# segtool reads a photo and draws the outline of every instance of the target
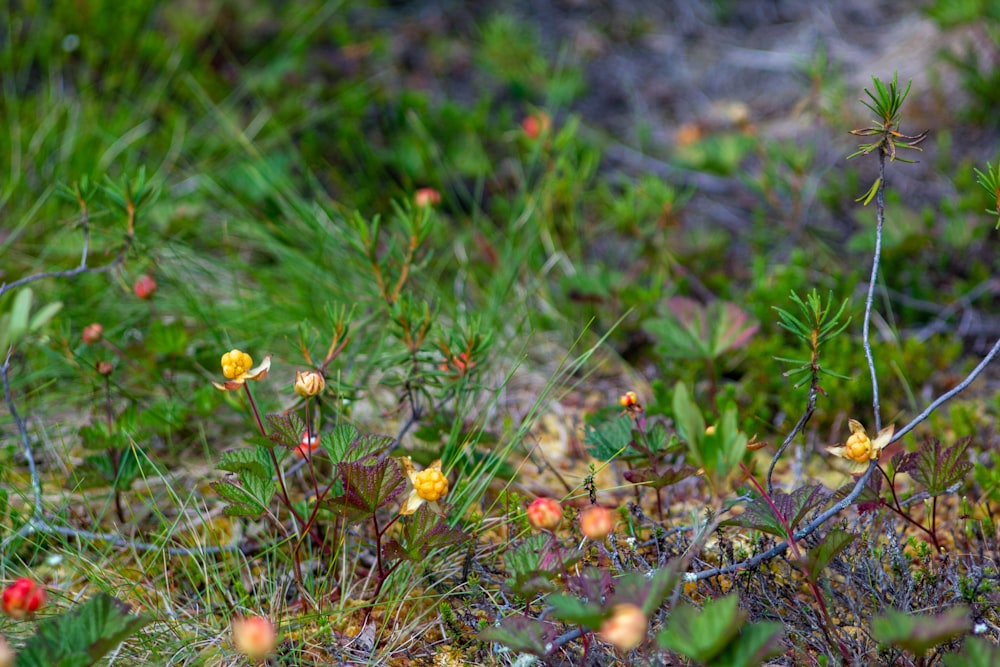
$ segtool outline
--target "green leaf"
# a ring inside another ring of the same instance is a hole
[[[863,206],[867,206],[875,196],[881,183],[881,178],[876,178],[869,190],[863,195],[855,200],[857,202],[861,202]]]
[[[625,415],[621,415],[614,419],[600,423],[596,426],[587,425],[585,438],[588,452],[595,458],[602,461],[609,461],[618,457],[627,458],[634,457],[640,454],[631,445],[633,441],[632,419]]]
[[[4,340],[5,347],[9,344],[17,345],[28,331],[30,310],[32,305],[33,295],[31,288],[25,288],[16,294],[10,313],[10,319],[8,324],[6,340]]]
[[[679,381],[675,386],[673,396],[672,405],[676,427],[681,439],[687,443],[689,450],[697,465],[709,471],[701,446],[702,440],[705,436],[705,422],[700,410],[693,400],[686,386]]]
[[[684,603],[675,608],[668,619],[665,629],[657,637],[658,642],[666,648],[696,661],[706,663],[722,652],[726,647],[738,634],[746,619],[746,613],[739,609],[737,596],[730,595],[709,602],[700,610],[690,604]]]
[[[248,516],[256,518],[260,516],[267,510],[277,489],[272,477],[273,465],[270,460],[266,448],[258,446],[252,450],[238,450],[224,454],[220,469],[236,472],[236,479],[229,478],[213,482],[211,485],[228,504],[224,511],[228,516]]]
[[[833,529],[823,537],[819,545],[811,549],[805,557],[805,564],[810,581],[816,581],[822,571],[833,559],[856,539],[856,535],[840,529]]]
[[[549,595],[546,599],[546,603],[552,607],[552,616],[566,623],[583,626],[591,630],[598,630],[606,618],[607,613],[598,602],[585,602],[574,596],[560,593]]]
[[[967,456],[967,450],[971,442],[971,437],[966,437],[957,441],[953,446],[943,449],[939,440],[935,438],[926,439],[916,452],[908,453],[902,457],[896,471],[908,473],[920,487],[932,496],[955,492],[974,466]]]
[[[272,461],[266,449],[262,446],[257,446],[251,449],[244,449],[232,450],[224,452],[221,460],[217,467],[221,470],[242,474],[247,473],[257,478],[270,479],[275,472]]]
[[[962,605],[951,608],[940,614],[917,614],[894,610],[890,610],[872,620],[872,635],[881,644],[904,649],[918,656],[922,656],[926,651],[970,630],[972,626],[968,608]]]
[[[129,606],[106,594],[100,594],[62,614],[39,621],[35,634],[17,655],[16,667],[88,666],[94,664],[130,636],[152,621],[149,617],[131,615]]]
[[[662,605],[677,584],[678,574],[673,566],[657,569],[648,583],[643,600],[642,609],[647,618],[652,618],[657,609]]]
[[[369,518],[380,508],[394,501],[405,489],[405,479],[401,466],[395,459],[385,457],[379,460],[374,460],[343,462],[337,464],[337,471],[344,484],[344,493],[328,501],[332,511],[344,513],[349,522],[356,522]]]
[[[687,464],[678,463],[676,464],[666,464],[655,467],[639,468],[625,471],[623,475],[628,482],[635,484],[646,484],[652,488],[659,489],[675,484],[696,474],[697,469]]]
[[[349,424],[340,424],[331,432],[321,434],[320,444],[334,463],[359,461],[368,457],[377,456],[387,453],[394,443],[394,437],[370,434],[360,434],[356,428]]]
[[[1000,663],[1000,648],[980,637],[969,637],[964,643],[960,652],[946,655],[941,659],[946,667],[994,667]]]
[[[54,302],[45,305],[36,312],[31,318],[29,326],[29,332],[35,332],[46,324],[62,309],[62,302]]]
[[[539,657],[544,657],[558,633],[557,626],[524,616],[518,615],[504,618],[500,621],[499,625],[487,628],[481,631],[478,636],[481,641],[497,642],[516,652],[529,653]]]
[[[424,504],[412,515],[402,519],[403,526],[398,539],[393,539],[386,543],[385,552],[390,558],[403,558],[413,561],[424,560],[434,549],[461,544],[472,537],[459,529],[450,528],[446,520],[433,512],[429,505]]]
[[[268,427],[268,439],[276,446],[282,447],[288,450],[297,448],[301,444],[305,426],[304,420],[296,413],[272,413],[265,416]]]
[[[781,624],[776,622],[757,622],[744,627],[737,638],[733,641],[718,655],[707,663],[712,667],[756,667],[763,664],[768,659],[779,655],[784,651],[781,642],[783,634],[783,628]]]
[[[807,513],[826,500],[830,494],[822,485],[807,485],[788,494],[778,491],[772,496],[771,500],[775,507],[793,531]],[[784,527],[765,498],[757,497],[747,505],[743,514],[720,523],[725,526],[739,526],[759,530],[787,539]]]
[[[117,475],[114,479],[114,489],[121,491],[126,491],[130,489],[132,484],[142,473],[142,465],[139,459],[139,454],[136,446],[134,445],[120,450]]]
[[[555,582],[558,578],[561,570],[558,557],[551,547],[551,537],[547,534],[540,533],[529,536],[512,550],[508,550],[504,555],[507,571],[513,575],[504,582],[517,594],[528,600],[536,595],[553,592],[560,588]],[[578,557],[568,556],[566,562],[572,564]]]

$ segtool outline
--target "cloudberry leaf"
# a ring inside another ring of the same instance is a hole
[[[556,554],[551,548],[549,534],[537,533],[528,537],[513,549],[506,552],[504,558],[508,570],[513,576],[506,580],[506,584],[517,594],[525,598],[530,598],[536,595],[556,591],[558,587],[555,582],[561,570]],[[577,557],[570,557],[566,562],[570,564],[575,561]]]
[[[928,438],[917,451],[905,454],[900,460],[896,470],[910,474],[916,483],[932,497],[956,491],[955,487],[963,482],[974,464],[968,460],[967,450],[972,441],[970,437],[960,438],[952,447],[943,449],[939,440],[935,438]]]
[[[558,631],[557,626],[524,616],[518,615],[503,618],[498,625],[484,629],[479,634],[479,639],[484,641],[497,642],[516,652],[530,653],[539,657],[544,657],[551,648],[552,641],[556,638]]]
[[[273,464],[266,448],[261,445],[251,449],[240,449],[224,452],[221,460],[217,467],[222,470],[239,474],[247,474],[254,477],[270,479],[273,474]]]
[[[707,602],[701,609],[687,603],[683,603],[677,606],[670,615],[665,628],[657,637],[658,642],[666,648],[701,663],[709,663],[728,646],[739,633],[746,619],[746,612],[739,609],[737,595],[730,595]]]
[[[612,420],[601,423],[596,426],[587,425],[585,438],[588,452],[595,458],[602,461],[608,461],[616,457],[625,458],[633,458],[641,454],[632,447],[635,438],[632,428],[632,421],[630,417],[622,415]]]
[[[819,544],[810,550],[805,557],[805,563],[810,580],[816,581],[824,568],[855,539],[856,535],[838,529],[834,529],[824,536]]]
[[[737,638],[727,645],[725,649],[708,663],[712,667],[755,667],[763,664],[770,658],[780,655],[784,651],[781,641],[783,634],[783,629],[781,623],[765,621],[751,624],[744,627]]]
[[[300,445],[305,428],[305,421],[296,413],[273,413],[265,415],[268,427],[268,438],[274,445],[290,449],[296,448]]]
[[[334,463],[359,461],[367,457],[378,456],[388,452],[395,440],[389,436],[369,434],[361,434],[354,426],[347,424],[340,424],[331,433],[323,433],[319,442]]]
[[[638,468],[626,471],[623,473],[626,480],[634,484],[645,484],[652,488],[659,489],[675,484],[694,475],[697,471],[694,467],[683,463],[665,464],[656,467]]]
[[[18,667],[87,666],[94,664],[124,640],[152,621],[149,617],[131,615],[129,606],[106,594],[102,593],[60,615],[49,617],[38,622],[36,633],[18,654],[16,663]]]
[[[329,500],[332,511],[343,512],[350,522],[362,521],[372,516],[380,508],[394,501],[405,489],[405,479],[398,463],[393,459],[387,457],[380,459],[368,459],[364,461],[341,462],[337,464],[338,474],[343,481],[344,491],[342,495]]]
[[[447,521],[433,512],[429,505],[424,504],[411,516],[402,522],[403,526],[398,539],[392,539],[385,545],[385,554],[391,558],[403,558],[413,561],[424,560],[433,549],[459,544],[471,538],[469,535],[460,530],[448,526]]]
[[[790,494],[776,492],[771,498],[771,504],[763,497],[756,498],[747,505],[743,514],[723,522],[719,525],[738,526],[759,530],[783,538],[787,538],[785,527],[775,513],[775,508],[793,531],[810,511],[828,499],[830,494],[822,485],[808,485],[795,490]]]
[[[872,635],[881,644],[901,648],[919,656],[923,655],[926,651],[970,630],[972,626],[968,608],[962,605],[951,608],[940,614],[916,614],[909,612],[890,610],[872,620]]]
[[[1000,647],[995,646],[981,637],[970,637],[964,642],[961,652],[943,656],[942,662],[947,667],[993,667],[1000,664]]]
[[[238,475],[236,479],[228,479],[212,482],[211,485],[216,491],[227,503],[223,513],[229,516],[245,516],[256,518],[262,515],[267,509],[276,491],[276,486],[270,478],[262,478],[243,472]]]

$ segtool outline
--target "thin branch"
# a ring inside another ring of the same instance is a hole
[[[812,373],[812,377],[808,396],[806,409],[792,430],[786,437],[772,458],[767,475],[767,484],[768,494],[773,495],[774,491],[772,479],[773,472],[781,456],[793,440],[805,427],[815,410],[819,389],[817,369],[813,368]]]
[[[13,352],[12,346],[7,352],[4,362],[0,367],[0,377],[2,381],[5,404],[15,423],[28,466],[32,489],[33,500],[30,518],[21,528],[0,542],[0,551],[4,550],[15,539],[36,533],[47,534],[55,534],[87,540],[107,542],[115,546],[129,547],[142,551],[165,551],[171,555],[184,556],[195,556],[236,551],[240,549],[238,545],[211,546],[191,548],[164,546],[141,541],[128,540],[116,534],[100,533],[54,525],[45,518],[43,509],[40,480],[25,421],[20,415],[15,404],[9,379],[10,363]]]
[[[4,393],[4,399],[7,407],[16,425],[21,441],[24,454],[28,465],[34,500],[31,521],[39,520],[42,516],[41,486],[27,430],[26,424],[17,411],[13,398],[9,378],[10,362],[13,352],[12,345],[8,350],[3,364],[0,368]]]
[[[865,304],[865,310],[863,326],[863,346],[870,373],[873,397],[874,427],[877,433],[881,428],[881,420],[878,384],[875,365],[870,342],[870,330],[871,316],[880,260],[884,214],[885,164],[885,152],[879,151],[879,182],[876,197],[876,207],[877,219],[874,254],[871,274]]]
[[[930,403],[921,413],[905,426],[895,431],[892,443],[897,440],[924,421],[940,406],[968,387],[983,371],[992,361],[1000,351],[1000,340],[999,338],[980,362],[959,384]]]

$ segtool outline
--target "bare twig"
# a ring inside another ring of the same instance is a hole
[[[876,212],[877,218],[875,242],[872,269],[865,304],[865,310],[863,326],[863,346],[870,373],[873,396],[874,428],[877,433],[882,428],[880,411],[879,392],[876,370],[870,340],[870,326],[874,295],[877,279],[881,252],[882,234],[884,219],[885,159],[885,151],[879,151],[879,182],[876,197]]]
[[[141,551],[166,551],[169,555],[186,556],[193,556],[238,551],[239,545],[206,546],[194,548],[174,547],[159,545],[141,541],[128,540],[116,534],[100,533],[52,524],[45,518],[41,495],[41,484],[29,438],[26,423],[17,410],[10,385],[9,374],[12,349],[9,349],[0,370],[0,379],[3,385],[5,403],[15,423],[28,465],[33,494],[31,517],[21,528],[0,542],[0,551],[4,550],[15,538],[22,538],[33,533],[54,534],[85,540],[106,542],[115,546],[128,547]]]

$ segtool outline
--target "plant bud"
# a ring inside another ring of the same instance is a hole
[[[581,532],[589,539],[596,541],[603,541],[613,529],[613,514],[609,509],[595,505],[586,509],[581,513],[580,520],[580,524]]]
[[[85,343],[92,344],[99,342],[102,338],[103,334],[103,328],[101,324],[97,323],[92,323],[84,328],[82,335],[82,339]]]
[[[253,660],[258,660],[264,658],[272,652],[276,643],[276,632],[272,622],[258,615],[233,619],[232,628],[233,642],[236,650]]]
[[[98,373],[103,376],[109,376],[113,371],[113,366],[111,362],[105,361],[98,361],[95,366]]]
[[[325,378],[321,372],[314,370],[302,372],[296,372],[294,387],[296,393],[303,398],[313,397],[321,393],[325,387]]]
[[[31,615],[43,606],[46,600],[46,595],[44,587],[29,578],[23,577],[18,579],[4,590],[2,598],[2,607],[5,614],[15,619],[22,619]]]
[[[144,274],[137,279],[133,287],[133,291],[136,296],[141,299],[150,299],[157,289],[158,286],[156,282],[151,276]]]
[[[529,524],[537,530],[542,530],[553,531],[558,527],[562,520],[562,509],[560,504],[556,500],[544,497],[540,497],[533,501],[527,508],[527,516]]]
[[[421,208],[432,207],[438,205],[441,201],[441,194],[435,188],[421,188],[416,191],[414,195],[414,203],[416,207]]]
[[[534,140],[544,133],[547,133],[551,126],[551,117],[546,113],[540,111],[526,117],[522,122],[522,129],[527,137]]]
[[[648,622],[640,607],[630,603],[622,603],[614,606],[611,615],[602,625],[598,635],[602,640],[607,642],[623,652],[631,650],[640,644],[647,636]]]

